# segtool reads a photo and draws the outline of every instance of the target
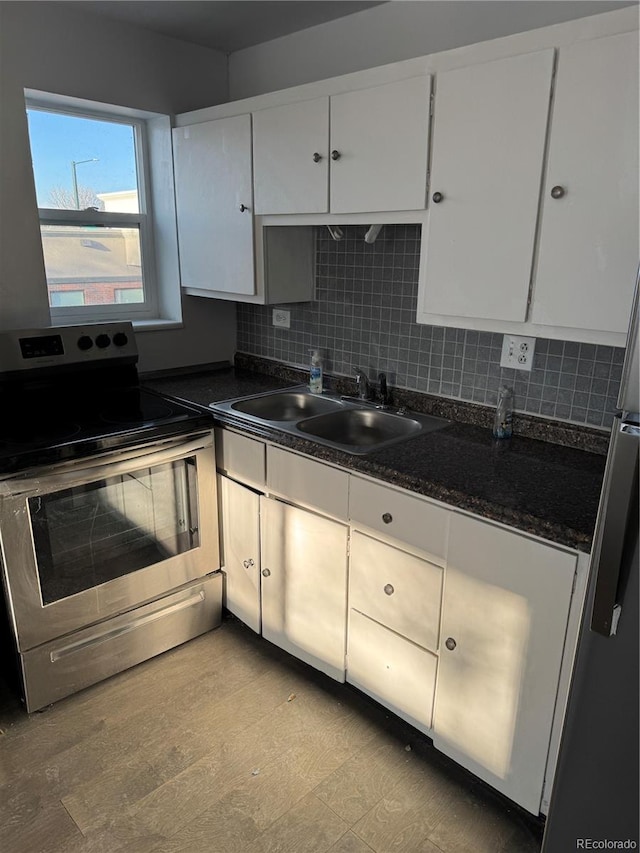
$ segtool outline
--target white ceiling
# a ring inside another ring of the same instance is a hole
[[[228,53],[301,30],[382,4],[379,2],[357,2],[350,0],[286,0],[279,2],[272,0],[157,0],[74,0],[63,5],[145,28],[151,31]]]

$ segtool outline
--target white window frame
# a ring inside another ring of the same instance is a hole
[[[48,285],[46,296],[51,318],[52,325],[58,325],[128,319],[134,322],[151,322],[162,319],[159,306],[158,280],[155,261],[154,230],[149,189],[151,185],[147,125],[146,120],[134,111],[128,109],[95,104],[85,101],[26,90],[24,95],[27,110],[37,110],[126,125],[133,127],[137,177],[138,185],[139,213],[124,213],[101,211],[46,208],[38,208],[40,225],[91,225],[130,228],[137,228],[140,241],[141,269],[145,300],[143,304],[127,303],[55,307],[49,305]],[[165,319],[181,322],[180,315]]]

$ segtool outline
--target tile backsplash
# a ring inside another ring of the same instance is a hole
[[[238,350],[307,369],[312,348],[321,349],[326,373],[353,376],[357,367],[364,369],[373,380],[383,370],[392,386],[494,406],[501,383],[513,387],[516,411],[608,429],[616,403],[625,349],[537,338],[532,372],[500,368],[502,334],[416,324],[420,231],[419,225],[384,225],[375,243],[364,243],[365,226],[343,226],[344,239],[336,243],[325,227],[317,227],[316,301],[282,306],[291,312],[290,329],[272,327],[272,306],[238,305]]]

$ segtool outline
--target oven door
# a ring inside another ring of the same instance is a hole
[[[215,463],[212,432],[207,431],[55,466],[0,483],[0,531],[4,576],[10,612],[20,652],[141,605],[219,568]]]

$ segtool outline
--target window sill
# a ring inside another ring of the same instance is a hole
[[[180,321],[166,319],[136,320],[135,319],[131,321],[136,333],[148,331],[179,329],[184,328],[184,323]]]

